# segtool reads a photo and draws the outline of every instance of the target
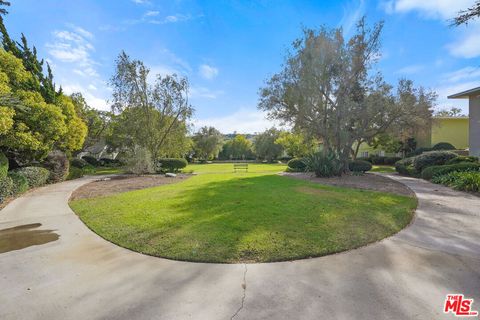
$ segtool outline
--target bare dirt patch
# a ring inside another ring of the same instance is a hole
[[[85,185],[75,190],[71,196],[70,200],[98,197],[136,190],[148,188],[166,184],[176,183],[186,179],[191,175],[182,175],[180,174],[175,177],[168,177],[157,175],[134,176],[126,175],[117,176],[92,182]]]
[[[363,175],[345,175],[340,177],[324,178],[318,178],[311,174],[307,173],[283,173],[283,175],[299,179],[301,179],[327,185],[364,189],[391,193],[410,196],[414,196],[414,193],[407,187],[399,182],[393,180],[379,175],[367,173]]]

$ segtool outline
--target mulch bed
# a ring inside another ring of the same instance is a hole
[[[291,177],[310,181],[322,184],[336,186],[364,189],[391,193],[409,196],[414,196],[414,192],[410,189],[401,183],[379,175],[366,173],[362,175],[345,175],[340,177],[324,178],[318,178],[309,173],[283,173],[283,175]]]
[[[72,195],[70,200],[98,197],[136,190],[148,188],[167,184],[176,183],[186,179],[191,176],[189,175],[180,174],[175,177],[167,177],[159,175],[147,175],[141,176],[123,175],[115,176],[110,178],[102,179],[87,184],[75,190]]]

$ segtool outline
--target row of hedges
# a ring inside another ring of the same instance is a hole
[[[367,161],[374,165],[393,165],[398,161],[402,159],[399,157],[376,156],[374,154],[374,156],[359,158],[356,159],[359,160]]]
[[[480,164],[477,157],[467,156],[460,156],[450,151],[429,151],[416,156],[403,159],[399,161],[395,164],[396,171],[401,174],[406,175],[420,177],[426,180],[430,180],[435,183],[443,184],[454,188],[458,190],[469,191],[474,191],[478,192],[480,189]]]
[[[18,195],[26,191],[30,188],[38,187],[46,184],[51,174],[50,170],[40,167],[24,167],[13,171],[9,171],[8,161],[4,154],[0,152],[0,203],[4,202],[8,198]]]

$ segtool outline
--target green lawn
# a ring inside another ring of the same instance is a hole
[[[389,173],[396,172],[395,168],[394,166],[384,165],[373,165],[372,168],[373,169],[369,172],[376,172]]]
[[[204,173],[178,183],[124,193],[106,197],[73,201],[71,206],[84,222],[101,236],[126,248],[152,255],[180,260],[233,263],[242,261],[251,262],[262,262],[286,260],[325,255],[361,246],[378,240],[397,232],[408,224],[412,217],[416,202],[413,198],[385,193],[319,185],[305,181],[276,175],[284,167],[277,165],[249,165],[249,173],[232,173],[232,164],[208,164],[188,166],[197,172]]]
[[[89,175],[97,175],[116,174],[121,174],[125,172],[125,171],[123,168],[119,167],[96,167],[94,172],[90,172],[86,174]]]

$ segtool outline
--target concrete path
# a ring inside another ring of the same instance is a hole
[[[72,191],[90,180],[87,178],[44,187],[14,201],[0,212],[0,229],[26,225],[23,229],[14,233],[20,243],[39,240],[46,243],[8,252],[0,253],[0,319],[130,319],[367,319],[454,319],[453,315],[443,315],[444,296],[449,293],[461,293],[476,300],[473,308],[480,311],[480,198],[419,180],[394,176],[414,190],[420,202],[414,223],[396,235],[380,242],[357,250],[319,258],[289,262],[262,264],[234,265],[186,263],[145,256],[113,245],[94,234],[69,209],[67,201]],[[5,230],[0,235],[0,243],[5,240]]]

